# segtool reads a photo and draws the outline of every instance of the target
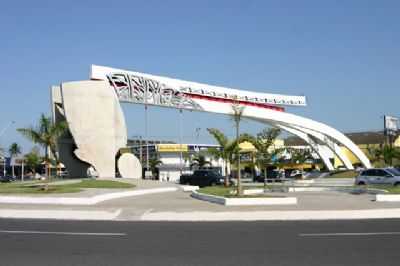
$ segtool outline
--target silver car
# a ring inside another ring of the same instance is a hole
[[[359,176],[356,177],[355,184],[360,185],[374,184],[387,185],[391,185],[395,186],[400,185],[400,171],[395,168],[372,168],[370,169],[364,170],[360,172]]]

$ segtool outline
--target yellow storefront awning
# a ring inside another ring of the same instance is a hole
[[[188,145],[184,144],[157,144],[157,151],[160,152],[187,152],[188,150]]]

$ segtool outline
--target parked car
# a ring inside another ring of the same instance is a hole
[[[0,176],[0,182],[3,183],[11,182],[15,181],[15,178],[11,176]]]
[[[224,176],[220,175],[218,172],[210,170],[197,170],[191,175],[181,175],[180,178],[180,184],[191,185],[199,186],[200,187],[211,186],[220,185],[224,184]]]
[[[303,171],[296,169],[292,171],[291,172],[289,177],[291,178],[298,179],[303,179]]]
[[[285,176],[284,172],[280,171],[276,169],[268,171],[267,172],[267,181],[268,183],[273,182],[281,182],[282,179],[285,179]],[[265,177],[263,173],[261,175],[255,178],[255,182],[264,182]]]
[[[372,168],[360,172],[360,174],[356,177],[355,182],[355,184],[359,185],[376,184],[393,185],[395,186],[400,185],[400,171],[395,168]]]

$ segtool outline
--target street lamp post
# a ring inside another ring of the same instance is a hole
[[[146,147],[146,164],[145,177],[146,179],[146,174],[149,170],[149,154],[148,131],[148,88],[146,88],[145,91],[145,99],[144,103],[145,109],[145,135],[146,141],[145,139]]]
[[[140,160],[141,166],[143,162],[142,153],[142,137],[140,134],[139,139],[139,154]]]
[[[145,108],[145,133],[146,141],[145,139],[146,147],[146,173],[149,169],[149,150],[148,133],[148,107],[146,103]]]
[[[183,160],[182,145],[182,109],[179,109],[179,140],[180,146],[179,144],[180,148],[179,146],[180,154],[180,173],[182,176],[183,171],[183,167],[182,164]]]

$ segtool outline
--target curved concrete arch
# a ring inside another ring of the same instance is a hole
[[[332,153],[330,152],[335,153],[334,150],[330,149],[327,145],[323,145],[319,143],[317,143],[314,139],[310,137],[310,135],[298,129],[292,127],[288,125],[284,125],[279,123],[271,123],[270,125],[277,127],[294,135],[304,140],[320,157],[326,167],[330,170],[334,170],[334,166],[332,164],[330,160],[329,154]],[[251,119],[261,123],[265,123],[266,122],[258,119]]]
[[[344,146],[352,152],[362,164],[365,168],[371,168],[370,162],[364,153],[349,139],[343,134],[332,127],[316,121],[289,113],[277,111],[271,109],[252,107],[254,106],[246,106],[243,111],[243,117],[263,121],[268,124],[276,124],[276,123],[293,127],[302,129],[302,130],[309,130],[320,133],[326,138],[322,142],[328,145],[332,140]],[[234,113],[231,105],[223,103],[213,102],[201,99],[196,99],[196,101],[203,109],[205,111],[224,114],[233,115]],[[340,154],[339,150],[335,149],[336,152]],[[346,165],[350,169],[354,167]],[[344,154],[342,158],[346,158]]]
[[[284,112],[283,106],[306,106],[306,98],[303,96],[292,96],[245,91],[234,89],[215,86],[165,77],[93,65],[91,71],[91,78],[97,79],[108,80],[119,96],[120,100],[142,104],[155,104],[175,108],[179,108],[233,115],[232,104],[239,104],[246,107],[243,113],[243,116],[261,121],[269,124],[276,123],[296,128],[301,131],[308,130],[309,134],[321,139],[322,143],[332,149],[349,169],[353,168],[349,159],[344,155],[339,146],[342,145],[350,150],[366,168],[370,168],[371,164],[363,152],[349,139],[346,136],[335,129],[322,123],[300,116]],[[151,95],[150,102],[146,96]]]
[[[273,125],[296,136],[304,140],[312,149],[314,151],[317,153],[323,162],[327,169],[331,171],[334,170],[334,166],[332,164],[330,160],[329,153],[330,149],[325,145],[322,145],[317,143],[307,134],[301,131],[279,124],[275,124]]]
[[[333,141],[327,136],[319,132],[316,132],[312,130],[296,126],[295,128],[303,131],[304,132],[313,136],[319,140],[326,143],[326,146],[332,150],[334,154],[336,154],[338,157],[342,162],[347,169],[351,170],[355,169],[351,162],[348,158],[343,152],[339,145]]]
[[[283,126],[289,132],[294,130],[298,134],[295,134],[304,140],[311,146],[315,146],[321,150],[323,154],[328,155],[329,151],[330,151],[337,156],[348,170],[354,170],[354,167],[351,162],[348,158],[343,152],[339,145],[332,141],[326,142],[325,141],[328,137],[318,132],[300,127],[296,126],[291,127]],[[316,143],[309,137],[311,136],[318,140],[319,142],[324,143],[323,145]],[[331,162],[329,160],[329,164],[332,165]],[[334,169],[333,165],[332,167],[332,171]],[[328,168],[329,169],[328,165],[326,165]]]

